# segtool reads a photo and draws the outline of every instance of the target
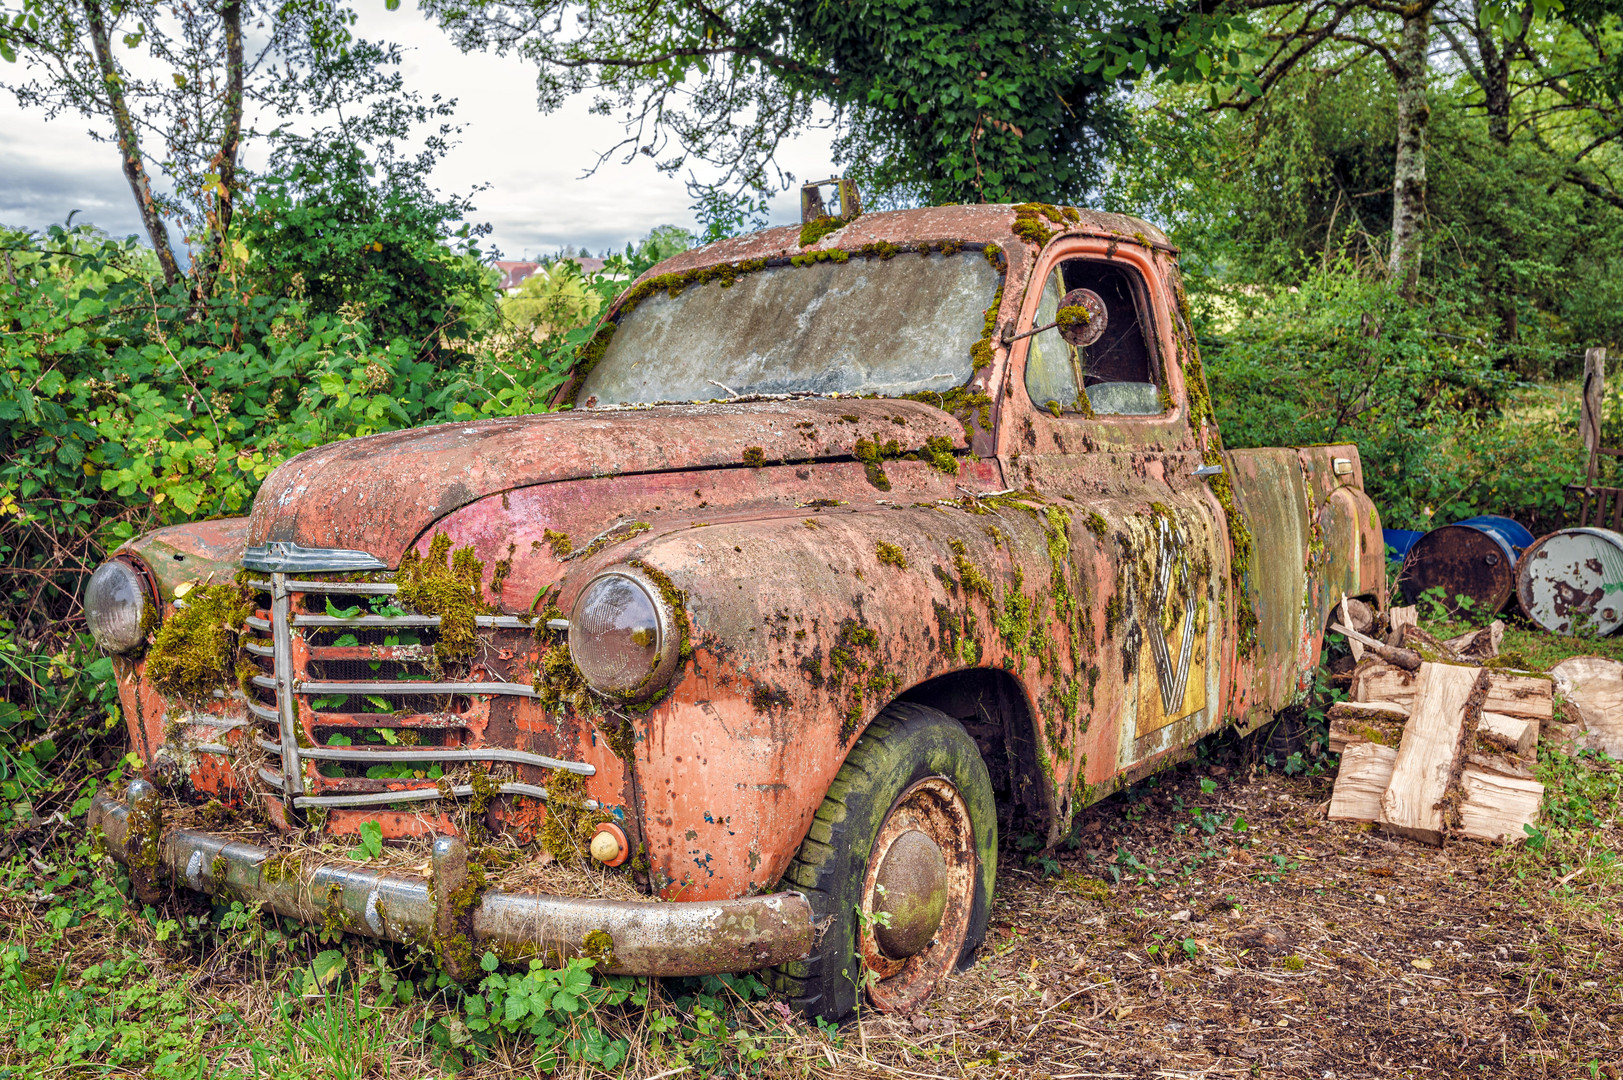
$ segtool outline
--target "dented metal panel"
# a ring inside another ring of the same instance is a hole
[[[477,651],[449,673],[422,670],[426,648],[376,639],[389,626],[440,631],[438,616],[331,614],[325,604],[398,599],[387,573],[341,583],[280,575],[287,608],[274,617],[269,598],[249,621],[245,654],[261,673],[200,714],[188,714],[150,691],[138,660],[118,665],[129,722],[148,762],[179,738],[179,769],[202,792],[242,797],[222,755],[252,731],[286,758],[265,784],[306,783],[308,800],[398,801],[427,796],[423,781],[325,776],[312,765],[399,761],[407,752],[331,748],[331,736],[375,726],[381,714],[316,703],[323,694],[410,695],[364,672],[322,673],[362,661],[408,668],[421,694],[459,699],[399,717],[444,761],[502,761],[510,796],[493,800],[486,823],[529,840],[548,811],[533,795],[574,775],[647,855],[648,888],[666,899],[700,902],[685,915],[626,913],[623,926],[663,926],[658,970],[733,970],[771,961],[739,944],[730,904],[776,887],[855,738],[893,700],[953,703],[987,753],[1006,757],[1008,790],[1060,840],[1075,809],[1185,753],[1203,733],[1286,704],[1310,674],[1330,597],[1380,594],[1380,531],[1353,447],[1222,452],[1169,245],[1136,220],[1067,210],[1037,223],[1055,238],[1042,250],[1015,234],[1013,207],[953,207],[863,216],[820,239],[814,251],[943,240],[998,245],[1003,251],[1001,302],[978,315],[986,336],[952,414],[921,400],[803,398],[568,412],[392,433],[318,449],[287,462],[266,481],[247,524],[190,526],[131,545],[132,552],[228,551],[274,540],[364,552],[392,568],[442,537],[484,562]],[[1057,415],[1026,397],[1023,370],[1042,277],[1061,259],[1103,264],[1141,284],[1130,318],[1138,318],[1158,416]],[[631,565],[678,611],[686,645],[667,692],[638,707],[575,705],[563,635],[577,595],[597,573]],[[798,253],[798,228],[778,228],[677,256],[646,277]],[[376,819],[390,836],[457,833],[467,822],[446,807],[419,813],[369,806],[331,809],[324,827],[342,833]],[[473,928],[549,957],[532,906],[487,894]],[[542,906],[575,934],[584,909]],[[282,891],[271,899],[302,918],[321,917]],[[338,881],[346,910],[365,911],[348,880]],[[701,942],[676,960],[678,928]],[[788,927],[772,905],[745,914]],[[363,644],[335,644],[340,631],[375,635]],[[271,820],[292,824],[272,789]],[[773,941],[800,941],[798,922]]]

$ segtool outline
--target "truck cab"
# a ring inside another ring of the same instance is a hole
[[[474,977],[482,949],[506,960],[592,955],[609,972],[682,974],[762,968],[802,1010],[838,1019],[859,1002],[908,1011],[978,946],[988,923],[1001,821],[1020,813],[1053,846],[1079,808],[1190,753],[1198,738],[1226,724],[1253,725],[1307,692],[1331,605],[1343,595],[1385,603],[1381,534],[1353,446],[1225,451],[1216,425],[1171,245],[1144,221],[1072,208],[1022,203],[821,217],[688,251],[651,270],[622,293],[581,355],[552,413],[372,435],[299,454],[266,478],[249,518],[176,526],[131,541],[95,575],[86,606],[115,667],[130,737],[148,772],[124,799],[98,796],[92,815],[141,891],[183,886],[258,899],[286,914],[432,947],[453,976]],[[427,878],[390,867],[288,865],[280,837],[354,834],[372,822],[397,845],[430,848]],[[622,883],[625,899],[531,892],[504,883],[489,839]],[[257,833],[251,844],[193,826],[198,803]]]

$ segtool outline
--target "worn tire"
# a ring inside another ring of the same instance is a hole
[[[961,864],[958,880],[970,896],[967,921],[947,915],[941,924],[962,928],[959,942],[942,941],[939,931],[917,960],[937,973],[922,990],[926,996],[938,977],[967,961],[984,940],[996,871],[997,818],[990,776],[973,739],[956,720],[935,709],[911,703],[896,703],[883,710],[854,744],[820,806],[808,834],[785,873],[781,887],[800,892],[809,900],[822,932],[809,958],[770,969],[769,980],[801,1013],[839,1022],[857,1009],[861,975],[862,921],[856,914],[863,903],[873,847],[898,801],[923,785],[942,790],[941,780],[949,781],[973,831],[971,863]],[[880,982],[868,996],[871,1002],[884,1008],[886,982]],[[905,1008],[923,999],[914,992]]]

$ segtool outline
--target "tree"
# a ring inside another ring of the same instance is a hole
[[[244,126],[249,105],[276,118],[296,117],[321,123],[324,117],[365,115],[363,136],[401,130],[416,102],[401,99],[398,50],[353,39],[349,31],[355,15],[336,0],[211,0],[0,0],[0,59],[21,64],[27,75],[8,84],[21,105],[43,109],[50,118],[75,113],[93,121],[92,136],[115,144],[146,233],[168,284],[184,276],[168,226],[176,222],[196,255],[191,264],[194,292],[206,297],[227,255],[227,243],[247,179],[239,165],[244,142],[262,136],[290,145],[303,145],[284,131],[258,132]],[[393,110],[394,128],[377,121]]]
[[[1162,4],[1131,0],[950,0],[932,5],[886,0],[857,5],[808,0],[676,0],[662,5],[623,0],[425,0],[423,5],[462,49],[521,55],[538,66],[538,105],[547,112],[580,91],[594,93],[594,110],[623,119],[626,138],[601,156],[645,154],[669,174],[689,170],[689,187],[703,220],[743,223],[761,198],[794,180],[774,163],[783,139],[819,122],[821,108],[832,111],[835,161],[877,195],[932,203],[1023,200],[1082,201],[1099,182],[1107,152],[1121,135],[1124,109],[1116,89],[1143,71],[1163,67],[1186,69],[1223,19],[1196,18],[1193,0]],[[1194,18],[1202,32],[1177,40],[1173,32]]]

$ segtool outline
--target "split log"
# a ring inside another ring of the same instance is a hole
[[[1369,604],[1357,599],[1344,599],[1344,606],[1347,624],[1361,633],[1368,634],[1372,631],[1375,619],[1375,613]]]
[[[1463,659],[1470,661],[1478,661],[1495,658],[1499,653],[1505,628],[1503,621],[1495,619],[1489,626],[1442,642]]]
[[[1478,738],[1495,747],[1523,757],[1531,756],[1538,739],[1539,721],[1485,710],[1480,718],[1477,729]]]
[[[1358,632],[1339,622],[1330,624],[1329,630],[1345,635],[1353,643],[1361,644],[1382,659],[1399,667],[1416,671],[1422,661],[1421,655],[1411,650],[1392,647]]]
[[[1548,677],[1490,670],[1488,696],[1483,708],[1490,711],[1542,721],[1553,717],[1554,681]]]
[[[1475,727],[1488,691],[1488,672],[1479,669],[1428,663],[1420,667],[1410,714],[1396,758],[1391,782],[1382,798],[1378,820],[1384,830],[1438,846],[1446,833],[1445,803],[1461,762],[1464,731]]]
[[[1526,839],[1526,825],[1537,825],[1544,786],[1524,770],[1515,772],[1503,767],[1504,758],[1490,759],[1474,754],[1461,770],[1460,787],[1463,798],[1459,804],[1457,834],[1490,842],[1511,843]]]
[[[1554,684],[1549,678],[1484,668],[1488,677],[1488,696],[1484,706],[1489,711],[1543,721],[1552,717]],[[1418,674],[1378,660],[1368,660],[1354,672],[1350,693],[1354,700],[1368,702],[1377,701],[1391,703],[1413,712]]]
[[[1329,748],[1332,752],[1341,753],[1351,746],[1371,742],[1385,745],[1394,749],[1400,744],[1403,725],[1407,718],[1407,710],[1387,703],[1342,702],[1331,706],[1327,713],[1329,724]]]
[[[1361,702],[1382,702],[1396,705],[1408,712],[1412,706],[1418,674],[1416,670],[1406,670],[1386,662],[1372,659],[1361,664],[1354,672],[1350,693],[1353,700]]]
[[[1348,747],[1342,756],[1327,815],[1329,819],[1366,822],[1374,821],[1379,817],[1382,799],[1390,783],[1398,751],[1376,742],[1364,742]]]
[[[1408,626],[1413,626],[1418,624],[1416,605],[1388,609],[1388,628],[1387,644],[1394,646],[1401,645],[1403,629]]]
[[[1616,758],[1623,758],[1623,664],[1602,658],[1585,656],[1565,660],[1551,669],[1552,676],[1562,688],[1568,719],[1576,719],[1585,730],[1583,745],[1606,753]]]
[[[1449,645],[1417,626],[1404,626],[1401,632],[1400,646],[1416,653],[1428,661],[1449,664],[1462,664],[1464,660]]]

